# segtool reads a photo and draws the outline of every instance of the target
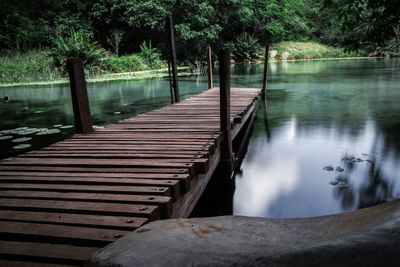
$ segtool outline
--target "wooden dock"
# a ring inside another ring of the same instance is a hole
[[[6,159],[0,162],[0,266],[52,266],[81,265],[94,252],[148,222],[154,220],[189,216],[220,160],[220,150],[221,138],[219,110],[219,90],[214,88],[184,101],[98,129],[89,134],[81,134],[37,151],[29,152],[14,158]],[[239,88],[231,88],[231,98],[230,113],[232,136],[236,136],[246,122],[254,113],[255,103],[261,91],[257,89]]]

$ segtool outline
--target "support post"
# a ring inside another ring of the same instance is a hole
[[[174,95],[172,82],[171,71],[171,65],[169,61],[168,62],[168,72],[169,82],[170,92],[170,96],[171,104],[174,104]]]
[[[90,109],[88,99],[86,83],[83,64],[82,59],[78,58],[68,58],[67,61],[67,67],[69,75],[72,101],[74,115],[75,125],[76,132],[85,134],[89,133],[93,131]]]
[[[268,43],[265,47],[265,52],[264,69],[263,77],[262,94],[263,98],[265,98],[267,82],[268,71],[269,53],[269,47]]]
[[[179,89],[177,71],[177,63],[176,54],[175,43],[174,26],[172,16],[168,16],[166,20],[166,26],[168,34],[169,43],[170,51],[170,59],[172,71],[173,80],[172,83],[174,90],[174,102],[179,102],[180,100]]]
[[[225,166],[226,169],[230,171],[232,175],[233,167],[232,137],[231,131],[230,114],[230,77],[231,73],[230,66],[230,53],[228,49],[224,49],[220,51],[219,58],[220,66],[219,70],[220,82],[220,125],[222,134],[221,153],[221,161]]]
[[[206,54],[207,60],[207,66],[208,84],[208,89],[212,89],[213,88],[212,65],[212,51],[210,45],[209,47],[208,45]]]

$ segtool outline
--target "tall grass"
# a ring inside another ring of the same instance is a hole
[[[27,82],[50,81],[56,80],[62,78],[62,76],[53,66],[52,60],[47,54],[40,51],[32,51],[28,52],[5,52],[0,55],[0,83],[16,83]]]
[[[286,42],[281,42],[275,45],[277,52],[274,58],[277,60],[292,60],[309,59],[332,58],[355,57],[360,55],[354,52],[348,52],[341,48],[337,48],[313,42],[296,42],[288,41]]]
[[[31,51],[29,52],[6,52],[0,55],[0,84],[13,84],[39,82],[47,82],[56,81],[69,78],[64,66],[65,60],[58,68],[54,63],[54,59],[48,51]],[[165,67],[166,63],[160,59],[160,53],[152,56],[147,50],[147,59],[143,58],[141,53],[137,54],[117,57],[107,56],[102,58],[95,64],[85,65],[85,73],[87,78],[99,78],[105,74],[116,73],[134,72],[139,71],[160,69]]]

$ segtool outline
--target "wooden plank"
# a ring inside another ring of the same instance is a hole
[[[39,262],[47,262],[51,261],[56,263],[73,264],[81,265],[84,261],[88,259],[95,251],[99,249],[98,247],[91,247],[77,246],[56,244],[44,243],[38,243],[26,241],[25,242],[9,241],[0,241],[0,254],[3,257],[8,256],[10,257],[15,256],[19,261],[24,259]]]
[[[3,239],[7,235],[7,239],[11,239],[17,241],[28,238],[36,241],[43,240],[49,242],[57,242],[67,244],[81,245],[85,244],[91,246],[103,246],[130,232],[129,231],[109,229],[99,229],[88,227],[81,227],[62,225],[34,223],[20,222],[10,222],[0,221],[0,233]]]
[[[25,199],[38,199],[44,200],[48,199],[55,200],[68,200],[86,202],[116,203],[134,204],[141,205],[150,205],[159,207],[160,218],[165,219],[169,217],[172,211],[172,198],[168,197],[152,195],[138,195],[116,194],[105,193],[101,194],[97,193],[86,193],[39,191],[28,191],[10,190],[5,191],[1,191],[0,198],[5,198],[12,199],[10,198]],[[0,219],[2,218],[0,215]]]
[[[41,177],[72,177],[79,178],[77,177],[102,178],[122,178],[126,179],[130,178],[135,179],[144,179],[167,180],[176,180],[180,181],[181,187],[182,192],[186,192],[190,187],[191,176],[187,174],[173,174],[153,173],[155,174],[147,173],[102,173],[80,172],[40,172],[30,171],[0,171],[0,181],[2,176],[18,176]]]
[[[61,172],[78,173],[82,172],[87,173],[116,173],[118,174],[123,173],[130,174],[137,173],[146,174],[144,173],[155,174],[159,173],[162,174],[189,174],[191,177],[191,168],[149,168],[127,167],[91,167],[74,167],[72,166],[67,168],[63,167],[55,166],[50,167],[46,166],[25,166],[11,165],[9,166],[0,164],[0,171],[11,171],[16,172],[20,171],[45,172]]]
[[[47,212],[51,211],[65,213],[89,214],[125,216],[143,217],[153,220],[160,218],[157,206],[116,203],[83,202],[76,201],[54,200],[45,200],[29,199],[28,201],[24,199],[4,199],[0,198],[0,208],[10,210],[21,210]]]
[[[123,186],[154,186],[167,187],[170,189],[172,197],[176,200],[181,194],[181,187],[179,180],[170,180],[148,179],[120,178],[109,178],[87,177],[57,177],[31,176],[25,175],[27,176],[0,176],[0,183],[24,183],[45,184],[82,185],[100,185]]]
[[[22,158],[10,158],[1,162],[1,164],[8,165],[20,165],[51,166],[64,166],[68,167],[81,166],[86,166],[95,167],[93,166],[106,167],[126,166],[133,167],[156,167],[193,168],[193,171],[198,172],[203,172],[207,169],[207,165],[208,159],[136,159],[132,160],[126,159],[84,159],[86,160],[79,159],[67,158],[63,159],[53,158],[49,158],[44,161],[43,159],[39,158],[31,158],[26,157]]]
[[[4,260],[0,259],[0,266],[9,267],[71,267],[71,265],[59,264],[50,263],[36,262],[22,261],[21,259],[17,260]]]
[[[28,211],[20,211],[0,210],[0,221],[13,221],[37,223],[41,223],[65,225],[79,226],[97,228],[128,230],[130,231],[136,229],[149,221],[147,218],[128,216],[112,216],[98,215],[78,214],[38,212]]]
[[[78,192],[101,193],[108,193],[129,194],[150,195],[171,196],[170,189],[167,187],[156,187],[134,186],[122,186],[110,185],[106,186],[94,185],[71,185],[61,184],[63,185],[55,184],[26,184],[20,183],[10,184],[0,183],[0,189],[5,190],[13,190],[44,191],[67,192]]]

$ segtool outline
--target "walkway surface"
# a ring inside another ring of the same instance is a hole
[[[37,151],[32,151],[14,158],[10,158],[0,161],[0,266],[50,266],[81,265],[92,253],[150,221],[168,218],[188,217],[204,189],[219,162],[219,147],[221,140],[221,134],[219,130],[219,91],[215,88],[176,104],[172,105],[110,125],[103,129],[96,129],[92,134],[78,135]],[[235,88],[231,89],[231,125],[233,138],[253,114],[255,102],[260,93],[260,89]]]

